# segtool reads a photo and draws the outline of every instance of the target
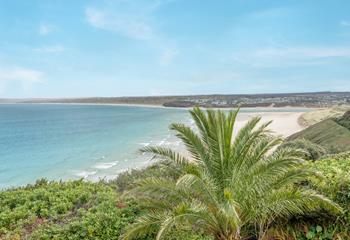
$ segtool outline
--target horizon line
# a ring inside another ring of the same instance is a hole
[[[188,97],[193,96],[191,97],[198,96],[244,96],[265,95],[277,95],[286,94],[290,95],[297,94],[318,94],[333,93],[337,94],[346,93],[350,93],[350,91],[319,91],[311,92],[307,91],[309,92],[276,92],[270,93],[272,92],[254,93],[227,93],[221,94],[217,93],[209,94],[194,94],[172,95],[148,95],[130,96],[132,95],[126,96],[97,96],[75,97],[27,97],[23,98],[19,97],[5,98],[0,97],[0,100],[13,100],[32,99],[30,100],[37,99],[35,100],[42,99],[81,99],[102,98],[151,98],[172,97]]]

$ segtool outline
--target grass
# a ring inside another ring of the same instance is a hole
[[[350,109],[350,106],[338,106],[336,107],[326,108],[322,109],[318,109],[308,112],[303,113],[301,117],[299,119],[299,123],[306,127],[307,127],[322,121],[326,119],[333,118],[337,118],[342,116],[346,111]]]
[[[331,153],[335,153],[339,152],[350,151],[350,130],[340,125],[332,119],[328,119],[321,122],[315,124],[302,131],[299,132],[289,137],[288,140],[292,140],[299,139],[303,138],[312,142],[320,145],[327,149]]]

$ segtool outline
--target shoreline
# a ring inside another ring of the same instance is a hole
[[[260,116],[261,120],[260,124],[262,124],[272,120],[272,122],[269,128],[274,136],[279,136],[285,138],[295,133],[305,129],[305,127],[299,124],[298,119],[304,112],[243,112],[238,115],[234,128],[234,133],[236,133],[253,117]],[[115,169],[111,175],[112,166],[105,169],[96,170],[100,173],[95,173],[82,179],[94,182],[98,181],[103,180],[109,181],[118,178],[119,174],[124,172],[128,172],[134,170],[139,170],[147,167],[157,162],[157,160],[153,160],[147,156],[139,156],[145,160],[140,164],[136,165],[127,167],[123,169]],[[183,154],[187,154],[187,152],[183,152],[184,150],[182,145],[177,145],[173,135],[169,135],[163,139],[154,139],[146,145],[152,145],[169,147]],[[109,165],[113,165],[113,162],[103,162],[103,164]],[[92,170],[90,165],[89,169],[86,169],[83,171],[88,172]]]
[[[0,103],[0,105],[69,105],[96,106],[110,106],[133,107],[155,108],[168,109],[183,109],[187,110],[195,108],[193,107],[168,107],[161,105],[153,104],[149,104],[115,103],[71,103],[41,102],[35,103],[37,102],[18,102],[14,103]],[[309,110],[307,109],[313,110],[326,109],[329,107],[321,107],[289,106],[277,107],[273,106],[270,106],[266,107],[240,107],[240,109],[249,109],[264,110],[281,109],[285,110],[290,109],[300,109]],[[204,109],[225,110],[229,110],[236,109],[239,107],[200,107],[200,108]]]
[[[285,107],[281,108],[271,107],[267,108],[263,107],[258,107],[254,108],[242,108],[242,111],[238,115],[235,127],[236,131],[244,125],[251,117],[258,116],[262,118],[261,123],[267,122],[273,119],[273,123],[269,126],[274,135],[278,135],[285,137],[303,129],[302,125],[299,125],[297,120],[302,114],[311,109],[294,107]],[[132,157],[140,157],[137,166],[133,163],[128,164],[123,162],[130,160],[128,155],[125,159],[123,158],[118,158],[118,155],[112,157],[113,153],[106,153],[113,158],[106,159],[102,158],[97,161],[92,162],[92,165],[86,164],[79,165],[80,167],[72,169],[76,172],[71,175],[70,172],[67,176],[61,175],[49,180],[58,180],[62,179],[64,181],[78,179],[84,179],[88,181],[98,181],[102,179],[108,180],[115,179],[122,172],[130,170],[143,168],[152,163],[154,163],[147,158],[141,160],[142,156],[137,156],[129,155]],[[27,105],[76,105],[87,105],[94,106],[98,105],[119,107],[149,107],[167,109],[167,107],[122,104],[107,104],[67,103],[31,103]],[[163,145],[167,147],[177,148],[173,137],[169,137],[167,132],[165,136],[159,134],[159,138],[151,138],[147,144]],[[178,108],[184,111],[177,111],[181,114],[188,110],[188,108]],[[178,121],[178,119],[171,118],[171,121]],[[106,156],[104,152],[102,156]],[[32,181],[27,184],[33,183]],[[171,110],[167,111],[171,113]]]

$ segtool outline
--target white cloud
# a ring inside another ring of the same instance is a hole
[[[62,52],[66,49],[63,46],[59,45],[55,45],[53,46],[44,46],[37,48],[34,49],[35,52],[44,53],[57,53]]]
[[[341,21],[340,25],[341,23],[341,25],[346,27],[350,27],[350,21]]]
[[[164,51],[163,52],[161,55],[160,60],[160,64],[163,65],[167,65],[171,63],[177,56],[178,55],[178,51],[170,49],[168,49]]]
[[[142,16],[135,16],[127,12],[125,13],[120,12],[114,13],[109,11],[96,9],[97,8],[88,7],[85,12],[87,21],[94,27],[106,30],[115,32],[123,36],[135,39],[144,40],[152,38],[154,33],[152,28],[148,22],[147,18]]]
[[[30,89],[33,84],[38,83],[42,83],[43,81],[42,77],[43,73],[39,71],[36,70],[19,67],[10,67],[6,68],[0,68],[0,92],[4,92],[9,85],[9,84],[14,83],[19,83],[24,91],[26,91]]]
[[[54,31],[54,27],[52,25],[44,24],[46,23],[42,23],[39,25],[38,32],[39,34],[44,36],[49,34],[53,32]]]
[[[157,29],[158,23],[160,21],[155,21],[155,12],[160,8],[165,5],[175,1],[175,0],[118,0],[114,1],[105,1],[101,4],[93,6],[88,6],[85,11],[85,16],[88,23],[94,27],[105,30],[115,32],[122,36],[134,39],[144,40],[159,37]]]

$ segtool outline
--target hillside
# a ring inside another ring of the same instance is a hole
[[[288,140],[292,140],[304,138],[312,142],[320,145],[326,148],[329,152],[333,153],[346,151],[350,151],[350,111],[347,111],[342,117],[338,118],[327,119],[313,125],[289,137]]]
[[[342,116],[346,111],[350,110],[350,106],[345,105],[343,106],[334,106],[336,107],[318,109],[303,113],[298,120],[299,123],[303,126],[308,127],[329,118],[338,118]]]
[[[343,116],[334,120],[340,125],[350,130],[350,111],[346,111],[348,112],[345,112]]]

